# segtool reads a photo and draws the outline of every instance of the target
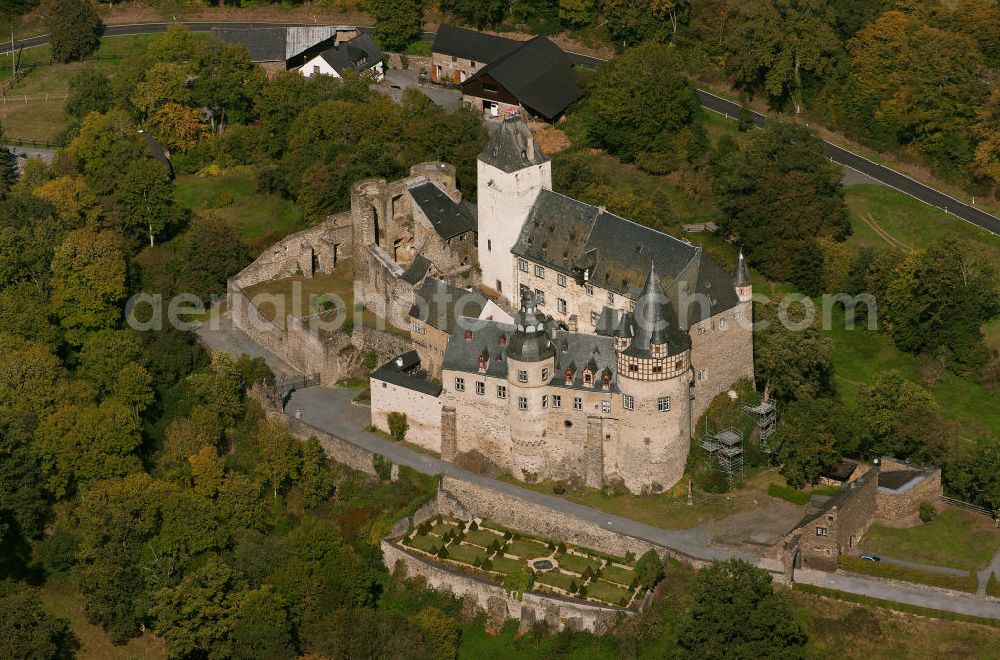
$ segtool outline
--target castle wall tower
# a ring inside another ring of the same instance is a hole
[[[618,385],[622,395],[622,421],[614,455],[605,457],[606,469],[623,477],[627,487],[634,492],[667,490],[682,477],[690,444],[690,398],[689,393],[690,339],[672,320],[668,299],[661,288],[655,267],[651,266],[643,292],[637,300],[633,314],[624,320],[615,333]]]
[[[546,326],[549,320],[537,309],[533,293],[526,291],[522,299],[521,309],[515,318],[515,330],[509,342],[507,356],[508,402],[511,443],[511,466],[513,475],[519,479],[544,476],[545,470],[544,446],[546,441],[548,408],[549,404],[547,386],[553,377],[555,361],[555,349],[549,337]]]
[[[518,293],[515,289],[514,262],[511,250],[518,239],[524,222],[540,191],[552,188],[551,163],[534,139],[529,128],[518,115],[505,120],[493,134],[477,160],[478,252],[483,284],[499,293],[516,304]]]

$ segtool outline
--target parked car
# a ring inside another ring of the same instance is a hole
[[[875,562],[879,562],[881,561],[880,557],[872,553],[861,553],[860,556],[861,559],[870,561]]]
[[[420,68],[418,75],[418,83],[424,83],[428,82],[429,78],[427,70],[424,68]]]

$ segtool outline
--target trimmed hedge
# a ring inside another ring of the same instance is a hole
[[[976,593],[978,586],[978,576],[974,571],[970,571],[968,575],[962,576],[933,572],[882,562],[874,562],[851,556],[842,555],[838,560],[838,566],[845,570],[885,578],[900,580],[971,593]]]

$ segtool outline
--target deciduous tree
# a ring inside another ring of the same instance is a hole
[[[81,59],[96,51],[100,43],[98,31],[103,25],[91,1],[92,0],[46,0],[42,9],[46,19],[46,25],[48,29],[53,59],[63,63]]]
[[[121,316],[121,306],[126,294],[126,265],[120,238],[110,231],[99,232],[85,228],[69,232],[56,250],[52,262],[52,310],[59,319],[68,342],[80,347],[90,333],[115,326]]]

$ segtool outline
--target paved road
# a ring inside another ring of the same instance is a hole
[[[1000,619],[1000,603],[974,597],[950,594],[917,587],[906,587],[854,575],[838,574],[802,569],[797,569],[794,581],[896,602],[975,616]]]
[[[832,160],[928,204],[943,209],[961,219],[1000,236],[1000,219],[992,215],[923,184],[901,173],[876,163],[829,142],[824,142],[825,153]],[[702,107],[730,117],[737,117],[740,111],[739,104],[704,90],[696,90]],[[166,30],[170,23],[149,23],[143,24],[105,26],[102,36],[115,36],[158,33]],[[214,27],[292,26],[309,25],[304,23],[207,22],[185,22],[190,30],[198,32],[210,31]],[[601,58],[570,52],[569,56],[575,64],[589,68],[595,68],[606,61]],[[15,42],[14,49],[35,47],[48,43],[48,35],[41,35]],[[769,120],[766,115],[751,111],[751,120],[756,127],[762,126]],[[0,55],[11,50],[10,44],[0,44]],[[423,39],[433,39],[435,33],[426,32],[421,35]],[[360,31],[373,34],[374,28],[361,26]]]
[[[978,587],[978,595],[986,595],[986,588],[991,574],[995,574],[999,580],[1000,578],[1000,550],[998,550],[993,559],[990,566],[978,573],[979,580]]]

